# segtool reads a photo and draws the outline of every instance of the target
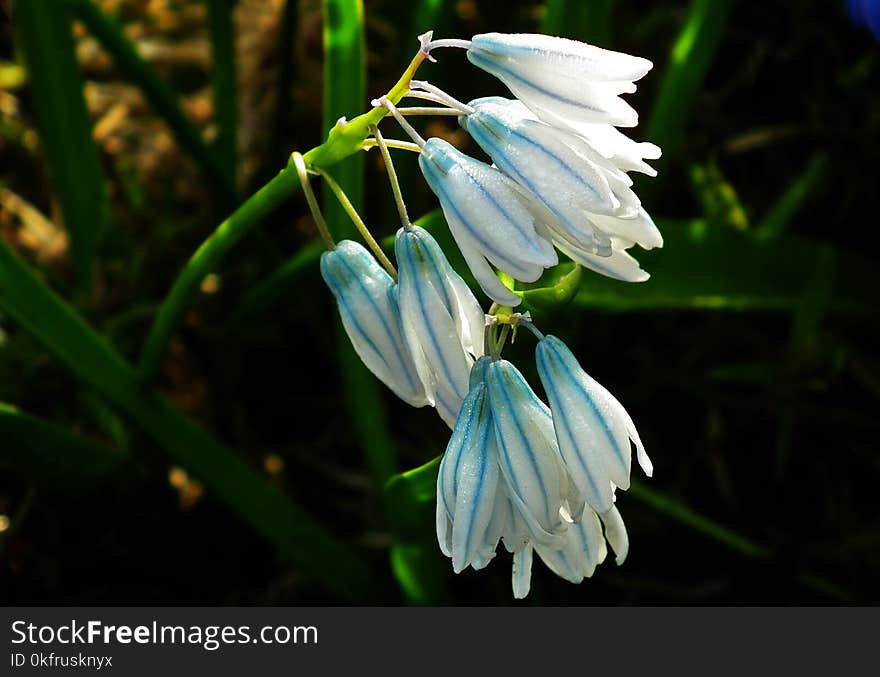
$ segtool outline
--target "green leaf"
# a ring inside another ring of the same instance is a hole
[[[559,264],[548,270],[536,281],[532,283],[517,283],[515,293],[523,299],[522,309],[546,309],[564,305],[572,301],[577,294],[582,276],[582,267],[576,263],[568,261]]]
[[[709,222],[742,231],[749,229],[749,219],[733,185],[725,178],[716,162],[711,161],[704,164],[694,164],[691,169],[691,183],[703,207],[703,216]]]
[[[388,516],[394,541],[391,550],[392,570],[409,602],[413,604],[437,604],[448,600],[446,582],[450,568],[448,560],[440,553],[435,534],[435,503],[437,476],[442,455],[420,467],[392,477],[385,486],[385,509]]]
[[[4,440],[0,448],[0,467],[12,468],[29,480],[38,484],[64,488],[77,488],[94,484],[119,467],[126,457],[121,453],[108,448],[89,439],[74,435],[59,426],[21,412],[9,405],[0,403],[0,439]]]
[[[109,220],[110,210],[99,153],[93,140],[91,124],[83,93],[84,83],[79,70],[72,34],[72,20],[66,6],[50,0],[16,0],[15,5],[15,26],[28,73],[28,84],[36,114],[39,132],[70,243],[74,271],[81,289],[89,289],[92,283],[94,259],[98,241]]]
[[[177,463],[202,480],[213,496],[222,501],[278,548],[279,553],[308,575],[347,599],[366,601],[375,587],[364,562],[350,547],[330,534],[237,454],[217,441],[162,398],[142,386],[135,371],[67,305],[38,280],[8,248],[0,241],[0,308],[41,343],[71,374],[123,411]]]
[[[770,241],[760,241],[748,235],[699,220],[688,222],[657,220],[665,241],[664,248],[649,251],[631,250],[652,277],[644,283],[628,284],[586,272],[575,302],[581,306],[616,311],[643,311],[660,309],[791,310],[801,302],[816,267],[827,263],[826,257],[846,256],[846,265],[831,266],[835,273],[831,286],[829,310],[838,313],[876,311],[880,302],[873,290],[863,282],[873,276],[871,263],[855,252],[838,253],[830,246],[784,235]]]
[[[773,239],[784,231],[827,173],[829,162],[827,152],[816,152],[811,157],[803,171],[794,179],[786,190],[772,206],[755,230],[756,237],[763,239]]]
[[[610,40],[611,24],[611,12],[615,0],[548,0],[545,7],[545,12],[541,27],[541,33],[565,37],[593,44],[607,47]]]

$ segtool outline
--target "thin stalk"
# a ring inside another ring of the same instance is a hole
[[[439,107],[401,107],[397,109],[403,116],[427,116],[431,115],[452,116],[458,116],[462,115],[462,111],[451,108]]]
[[[406,230],[410,230],[412,226],[401,191],[398,179],[389,150],[381,133],[377,126],[373,126],[371,130],[379,146],[383,159],[402,226]]]
[[[169,341],[179,325],[187,309],[199,293],[199,286],[206,275],[215,270],[229,250],[267,215],[293,195],[300,185],[296,169],[291,160],[288,166],[256,192],[229,217],[221,223],[190,258],[174,282],[170,292],[163,301],[146,341],[138,366],[142,381],[148,384],[156,377]],[[326,141],[303,155],[307,167],[327,168],[364,149],[370,126],[381,121],[389,112],[386,108],[377,107],[343,124],[338,124],[331,129]],[[399,102],[406,92],[414,74],[426,57],[420,49],[398,81],[386,95],[388,101]]]
[[[303,192],[319,233],[329,249],[335,249],[336,245],[321,211],[315,195],[312,189],[308,175],[308,171],[303,157],[299,152],[295,152],[292,156],[292,160],[296,169]]]
[[[413,152],[420,153],[421,149],[418,145],[412,142],[403,141],[399,140],[387,139],[386,144],[389,148],[393,148],[401,150],[407,150]],[[378,147],[378,142],[374,139],[366,139],[363,144],[363,149],[367,150],[371,148]]]
[[[390,101],[387,96],[383,96],[372,102],[374,106],[383,107],[390,113],[417,145],[423,147],[425,143],[424,139],[400,113],[397,109],[393,102]]]
[[[437,48],[452,48],[469,49],[472,44],[470,40],[456,39],[441,39],[439,40],[433,40],[427,43],[425,50],[429,52]]]
[[[450,107],[455,108],[466,114],[474,113],[474,109],[468,105],[456,99],[438,87],[426,81],[413,80],[410,84],[410,92],[417,91],[424,91],[437,97],[438,102]]]
[[[343,209],[351,219],[366,243],[377,259],[395,280],[397,279],[397,271],[380,246],[364,222],[340,185],[335,181],[331,175],[318,167],[316,171],[321,175],[338,200]]]

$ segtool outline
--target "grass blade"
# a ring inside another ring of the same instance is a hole
[[[266,480],[237,454],[217,441],[162,398],[142,387],[136,372],[68,306],[43,285],[5,245],[0,244],[0,308],[41,343],[70,373],[102,395],[139,425],[173,460],[201,479],[211,492],[278,548],[279,552],[308,575],[346,599],[364,602],[375,588],[365,565],[356,553],[315,522],[294,503]]]
[[[774,204],[755,229],[755,236],[761,239],[773,239],[782,233],[787,227],[808,198],[826,175],[829,164],[828,154],[820,151],[812,155],[806,166]]]
[[[218,198],[232,205],[236,200],[236,189],[232,176],[231,167],[223,164],[218,157],[206,144],[199,131],[181,110],[176,95],[141,56],[115,20],[104,13],[90,0],[65,0],[75,15],[111,55],[115,63],[144,93],[146,99],[157,113],[165,120],[178,142],[202,168],[215,186]],[[58,4],[53,2],[53,9]]]
[[[125,459],[125,455],[86,438],[74,435],[59,426],[21,412],[14,407],[0,403],[0,439],[5,440],[0,447],[0,467],[11,467],[35,483],[54,487],[75,488],[92,485],[117,468]]]
[[[237,107],[238,103],[237,86],[234,23],[234,0],[208,0],[208,20],[212,51],[212,64],[211,69],[213,92],[214,115],[218,128],[216,146],[221,163],[225,166],[227,174],[231,175],[234,184],[236,180],[237,156]]]
[[[611,11],[615,0],[547,0],[541,28],[542,33],[574,39],[601,46],[607,47],[610,41],[611,23]]]
[[[33,100],[39,132],[70,241],[72,264],[80,289],[89,289],[92,283],[95,253],[98,241],[109,220],[110,210],[99,153],[93,139],[91,125],[83,93],[84,83],[79,70],[72,33],[71,17],[66,7],[49,0],[18,0],[15,4],[15,26],[28,71],[28,84]]]
[[[708,71],[724,33],[732,5],[732,0],[693,0],[688,16],[673,47],[658,91],[658,95],[650,119],[646,137],[661,147],[665,156],[673,153],[680,140]]]

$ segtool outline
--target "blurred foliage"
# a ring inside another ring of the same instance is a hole
[[[356,116],[399,78],[425,29],[454,38],[485,31],[550,31],[648,57],[656,64],[631,100],[645,121],[632,135],[664,146],[658,179],[637,179],[636,188],[664,233],[665,248],[637,255],[652,280],[631,286],[563,266],[525,294],[537,324],[566,339],[590,373],[627,405],[652,456],[657,474],[618,498],[634,545],[625,566],[602,565],[592,580],[573,587],[536,566],[530,603],[810,603],[878,601],[880,556],[877,435],[880,377],[874,273],[879,235],[867,206],[874,195],[880,123],[879,47],[847,22],[842,3],[705,0],[643,3],[604,0],[536,2],[353,0],[63,0],[64,12],[41,12],[47,0],[0,2],[0,307],[0,561],[3,601],[22,603],[316,603],[372,600],[387,603],[510,603],[510,562],[503,552],[486,571],[455,576],[434,541],[433,474],[449,433],[433,412],[408,408],[379,386],[352,357],[315,266],[321,251],[296,182],[282,172],[290,152],[319,145],[336,118]],[[392,236],[397,219],[378,153],[369,151],[332,169],[378,237]],[[505,90],[452,50],[419,72],[463,100]],[[411,154],[394,156],[411,214],[421,214],[461,272],[462,263]],[[424,121],[425,131],[481,155],[449,117]],[[526,335],[507,349],[531,380],[533,344]],[[329,225],[340,239],[355,232],[328,196]],[[251,195],[273,180],[226,221],[240,195]],[[148,335],[157,347],[143,365]]]

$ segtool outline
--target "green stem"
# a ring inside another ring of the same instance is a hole
[[[225,166],[206,144],[199,131],[183,113],[178,103],[177,96],[161,79],[154,70],[139,54],[118,23],[100,10],[96,4],[89,0],[66,0],[76,16],[112,56],[116,65],[143,90],[147,100],[168,125],[178,142],[200,165],[217,188],[220,198],[231,204],[237,201],[236,190],[229,167]]]
[[[167,345],[199,290],[199,286],[206,275],[215,270],[227,252],[268,214],[290,197],[300,185],[294,163],[289,162],[287,167],[246,201],[207,238],[189,260],[175,281],[170,292],[163,302],[145,343],[138,369],[144,382],[150,383],[158,373]],[[327,141],[304,154],[303,158],[307,167],[327,168],[363,149],[370,127],[376,125],[387,113],[387,109],[378,107],[343,124],[338,123],[330,130]],[[409,83],[424,58],[422,53],[418,52],[400,79],[386,95],[389,100],[397,103],[408,89]]]

